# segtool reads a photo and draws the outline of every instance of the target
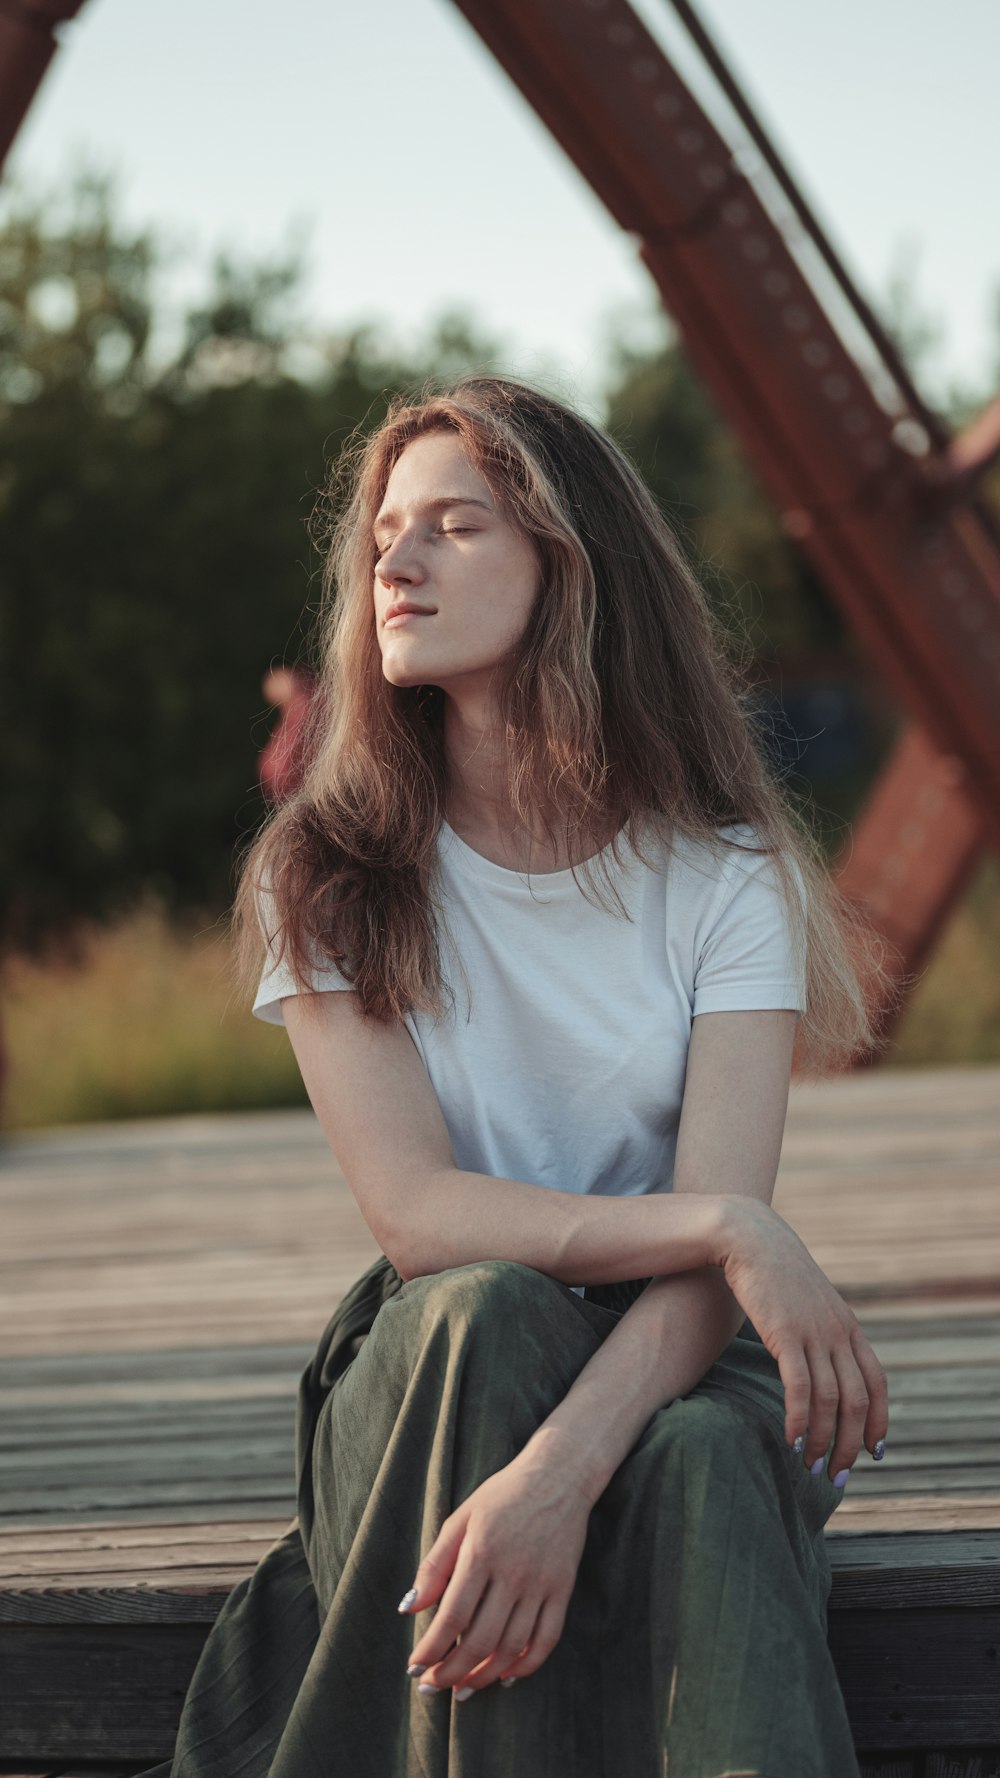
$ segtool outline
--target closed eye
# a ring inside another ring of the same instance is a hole
[[[441,527],[441,535],[458,535],[473,534],[477,527],[464,527],[455,526],[451,527]],[[372,546],[376,562],[386,553],[390,547],[389,541],[381,545],[376,539]]]

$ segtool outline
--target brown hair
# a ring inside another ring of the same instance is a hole
[[[520,381],[476,373],[437,391],[427,382],[411,401],[399,394],[371,435],[356,430],[337,460],[310,522],[310,535],[325,554],[315,639],[318,686],[304,729],[305,772],[300,786],[269,818],[244,849],[233,913],[238,980],[251,997],[261,971],[262,907],[274,918],[277,949],[303,988],[315,963],[332,962],[352,984],[361,1012],[386,1023],[417,1009],[439,1016],[445,1004],[434,913],[434,862],[447,789],[442,692],[437,686],[396,687],[384,677],[376,633],[372,526],[394,464],[411,439],[439,430],[454,432],[508,520],[532,539],[540,567],[540,591],[519,644],[496,667],[493,680],[510,802],[522,821],[546,805],[559,809],[567,836],[615,827],[639,853],[648,833],[670,846],[675,835],[703,843],[717,862],[733,844],[718,828],[749,823],[776,867],[807,989],[807,1007],[797,1026],[795,1065],[813,1073],[845,1064],[879,1045],[865,999],[884,1007],[898,990],[884,965],[885,941],[834,884],[818,848],[767,769],[745,706],[752,688],[672,530],[631,461],[612,439],[564,403]],[[796,866],[805,892],[804,907],[793,879]],[[594,887],[592,860],[579,867]]]

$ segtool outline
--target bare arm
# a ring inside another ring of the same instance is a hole
[[[343,990],[286,997],[282,1003],[287,1031],[317,1117],[377,1242],[404,1279],[488,1258],[517,1260],[572,1286],[688,1271],[716,1261],[723,1224],[724,1197],[715,1191],[689,1195],[664,1193],[625,1198],[579,1194],[458,1169],[438,1100],[407,1028],[369,1023],[357,1012],[354,993]]]
[[[591,1503],[597,1500],[657,1409],[690,1392],[727,1347],[746,1317],[719,1268],[712,1264],[680,1276],[657,1276],[625,1314],[575,1380],[561,1403],[534,1433],[517,1460],[523,1465],[562,1463],[574,1474]],[[786,1114],[796,1014],[789,1009],[701,1014],[693,1022],[675,1165],[674,1192],[697,1200],[708,1183],[725,1194],[752,1196],[771,1204]]]

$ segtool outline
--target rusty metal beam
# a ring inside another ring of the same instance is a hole
[[[902,421],[920,425],[907,409],[888,414],[841,340],[756,191],[626,0],[602,0],[570,7],[558,0],[457,0],[623,225],[642,239],[642,255],[707,386],[740,434],[791,532],[813,558],[885,678],[945,752],[959,752],[968,765],[970,790],[1000,845],[1000,558],[975,506],[931,520],[925,513],[926,468],[907,446]]]
[[[76,15],[84,0],[15,0],[4,0],[0,7],[0,168],[3,163],[57,46],[56,33],[60,25]]]
[[[938,415],[924,402],[895,343],[855,283],[782,160],[689,0],[669,0],[729,103],[859,319],[866,333],[876,344],[880,355],[913,412],[918,415],[929,436],[945,446],[949,434]]]
[[[853,355],[776,217],[643,23],[623,0],[454,0],[621,225],[639,239],[642,256],[699,375],[740,438],[787,531],[810,557],[883,678],[917,722],[859,820],[850,858],[834,868],[901,952],[904,977],[920,967],[984,844],[1000,845],[1000,554],[994,517],[966,486],[962,506],[939,498],[956,449],[948,427],[920,399],[894,347],[860,298],[686,0],[674,1],[798,216],[855,312],[870,347],[866,367]],[[885,861],[899,858],[894,836],[904,829],[924,836],[905,893],[915,924],[886,893]],[[918,814],[948,784],[955,809],[933,825]],[[914,901],[913,881],[926,885]]]
[[[913,987],[905,978],[922,972],[973,874],[983,849],[982,823],[977,808],[967,795],[965,766],[959,756],[940,753],[914,724],[901,737],[887,766],[883,768],[857,821],[836,871],[838,886],[848,898],[860,904],[892,947],[885,962],[891,976],[908,991]],[[862,980],[869,1012],[880,1036],[889,1037],[893,1020]]]

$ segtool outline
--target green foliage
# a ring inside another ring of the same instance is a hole
[[[607,427],[634,460],[680,538],[691,561],[723,616],[728,616],[739,637],[748,636],[760,655],[822,648],[843,650],[849,647],[846,625],[802,554],[790,541],[753,475],[737,439],[710,402],[687,357],[673,341],[654,356],[635,355],[626,348],[617,353],[616,378],[607,403]]]
[[[258,266],[216,256],[207,295],[183,316],[179,342],[166,364],[155,358],[163,250],[148,232],[131,234],[116,219],[111,179],[85,170],[69,183],[60,215],[39,199],[16,199],[0,229],[0,688],[5,716],[4,847],[0,856],[0,955],[40,953],[51,939],[71,938],[78,921],[115,921],[151,893],[168,913],[212,918],[230,903],[234,847],[262,818],[256,759],[273,721],[260,687],[269,665],[304,658],[321,566],[306,529],[318,492],[348,433],[381,420],[392,393],[471,368],[503,368],[497,342],[477,336],[461,314],[445,312],[413,358],[400,358],[366,325],[338,337],[309,334],[295,311],[302,269],[295,254]],[[798,547],[790,540],[675,339],[642,350],[620,343],[610,362],[605,417],[677,527],[711,598],[754,655],[760,678],[774,677],[789,657],[856,657],[855,642]],[[893,710],[882,694],[864,768],[822,792],[835,823],[850,817],[892,736]],[[897,330],[918,353],[931,339],[894,288]]]
[[[60,956],[55,949],[38,961],[21,955],[7,958],[4,973],[4,1023],[11,1068],[4,1094],[4,1127],[21,1128],[112,1119],[309,1103],[294,1054],[283,1031],[252,1018],[232,987],[228,935],[223,920],[205,926],[190,918],[167,918],[158,899],[149,893],[114,924],[83,923],[76,931],[75,956]]]
[[[72,189],[69,221],[55,230],[37,205],[21,206],[0,235],[0,611],[7,746],[0,887],[0,938],[4,949],[32,950],[83,916],[113,917],[149,888],[172,909],[225,907],[230,897],[233,845],[262,815],[255,760],[271,724],[260,683],[270,663],[301,658],[319,563],[305,527],[327,464],[355,425],[380,420],[392,389],[413,386],[440,369],[492,363],[492,346],[474,339],[457,316],[444,316],[422,362],[404,363],[381,351],[367,327],[318,347],[308,383],[286,368],[300,341],[289,308],[300,270],[294,263],[248,270],[220,255],[209,300],[188,315],[180,351],[166,368],[151,363],[156,252],[147,236],[127,240],[113,224],[109,182],[85,173]]]

